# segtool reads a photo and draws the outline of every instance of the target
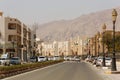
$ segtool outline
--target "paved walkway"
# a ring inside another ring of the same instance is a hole
[[[103,75],[104,80],[120,80],[120,74],[107,74],[104,72],[109,70],[110,72],[110,69],[103,69],[100,67],[96,67],[94,64],[94,66],[95,68],[93,69],[97,69],[96,70],[102,77]],[[117,71],[120,71],[120,62],[115,63],[117,64]],[[89,65],[92,65],[93,66],[92,64]]]
[[[120,80],[120,74],[106,74],[106,76],[107,76],[112,80]],[[117,71],[120,71],[120,62],[115,63],[117,64]]]
[[[100,67],[96,67],[94,66],[99,73],[104,77],[104,80],[120,80],[120,74],[108,74],[104,72],[109,71],[111,70],[109,69],[103,69]],[[115,63],[117,64],[117,71],[120,71],[120,62]]]

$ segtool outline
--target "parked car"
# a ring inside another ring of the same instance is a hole
[[[55,56],[54,55],[53,60],[60,60],[60,56]]]
[[[10,60],[7,58],[0,58],[0,65],[10,65]]]
[[[52,56],[50,57],[48,57],[48,59],[49,61],[54,59],[53,58]]]
[[[99,57],[94,57],[93,61],[92,62],[94,66],[97,62],[97,58]]]
[[[46,60],[48,59],[44,56],[39,56],[38,58],[38,62],[48,61]]]
[[[112,60],[110,57],[105,57],[105,62],[106,66],[111,66]],[[96,64],[98,66],[102,66],[103,62],[103,57],[98,57]]]
[[[30,62],[36,62],[36,60],[37,62],[36,57],[31,57],[30,60]]]
[[[3,65],[9,65],[10,64],[9,55],[7,52],[6,54],[2,54],[0,58],[0,64]]]
[[[88,57],[84,60],[87,62],[91,62],[91,56],[86,56]]]
[[[64,59],[66,61],[70,61],[71,59],[71,57],[69,56],[65,56]]]
[[[14,57],[10,58],[10,64],[16,65],[17,64],[21,64],[21,61],[19,57]]]
[[[74,61],[80,61],[81,60],[79,56],[75,56],[74,59]]]
[[[105,60],[106,66],[111,66],[112,62],[112,59],[110,57],[106,57]]]

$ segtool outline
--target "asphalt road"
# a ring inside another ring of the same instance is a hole
[[[63,63],[62,63],[55,65],[50,66],[46,68],[40,69],[33,71],[22,74],[15,76],[4,79],[2,80],[103,80],[101,76],[99,75],[98,74],[94,69],[90,67],[90,65],[84,62],[76,63],[78,62],[65,62]]]

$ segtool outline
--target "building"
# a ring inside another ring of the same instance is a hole
[[[60,41],[62,42],[55,41],[51,43],[47,43],[39,41],[38,44],[38,48],[37,49],[39,56],[42,52],[42,56],[67,56],[71,54],[69,54],[70,52],[70,46],[69,41]]]
[[[84,49],[84,43],[82,39],[81,40],[79,36],[77,37],[76,37],[72,39],[70,39],[70,55],[74,55],[72,56],[79,55],[83,55],[84,51],[83,47]]]
[[[22,24],[22,35],[20,36],[22,36],[21,40],[22,48],[21,57],[22,55],[22,61],[28,61],[28,58],[29,60],[31,53],[32,55],[32,43],[31,36],[32,38],[32,33],[31,29],[24,24]]]
[[[55,52],[54,54],[54,47],[52,43],[42,43],[42,52],[43,54],[41,55],[46,56],[54,56]]]
[[[1,54],[6,53],[10,53],[10,57],[14,56],[18,56],[21,57],[21,31],[22,27],[21,29],[21,23],[18,19],[9,17],[3,17],[1,14],[0,19],[0,35],[1,33],[0,42],[0,46],[1,44],[0,48],[0,52]]]
[[[33,36],[32,33],[31,29],[29,28],[24,24],[16,18],[8,17],[4,17],[1,13],[0,20],[0,54],[9,53],[11,58],[13,56],[20,57],[22,61],[28,61],[28,59],[32,53],[32,42],[31,37]],[[34,39],[33,42],[35,42]]]
[[[58,42],[58,51],[57,52],[59,56],[66,56],[70,55],[70,45],[69,41],[60,41],[62,42]]]

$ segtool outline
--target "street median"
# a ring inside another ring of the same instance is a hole
[[[60,60],[56,61],[51,61],[41,62],[26,64],[19,65],[5,66],[0,66],[0,79],[11,76],[15,75],[26,72],[30,71],[41,68],[51,65],[56,64],[62,62],[63,62],[63,60]]]

